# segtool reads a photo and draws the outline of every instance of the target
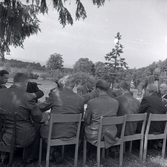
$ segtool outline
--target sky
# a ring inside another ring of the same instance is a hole
[[[80,19],[79,21],[75,21],[75,13],[76,5],[74,0],[70,0],[66,1],[65,5],[72,14],[74,21],[74,25],[67,25],[64,29],[58,20],[58,13],[53,9],[51,0],[47,0],[49,7],[49,13],[45,15],[39,15],[41,32],[26,39],[24,43],[24,49],[17,47],[18,48],[11,47],[10,55],[6,55],[6,59],[15,59],[33,62],[40,62],[43,66],[49,58],[51,54],[57,53],[62,55],[65,67],[72,67],[79,58],[87,58],[95,63],[99,61],[106,62],[105,58],[104,58],[107,53],[111,52],[114,47],[114,39],[118,31],[122,36],[120,42],[124,47],[121,57],[124,58],[130,68],[141,68],[150,65],[153,61],[165,60],[167,57],[167,0],[106,0],[105,5],[99,8],[97,6],[93,5],[91,0],[82,0],[82,1],[87,13],[87,18],[84,20]]]

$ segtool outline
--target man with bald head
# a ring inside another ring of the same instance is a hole
[[[163,82],[163,78],[164,77],[160,76],[161,72],[159,68],[156,68],[153,73],[153,75],[151,75],[144,80],[144,82],[140,83],[138,87],[138,94],[141,95],[142,95],[142,89],[144,89],[145,91],[146,94],[146,88],[149,84],[154,84],[157,88],[157,92],[160,96],[160,89],[159,91],[160,86]],[[144,95],[145,97],[145,94]]]

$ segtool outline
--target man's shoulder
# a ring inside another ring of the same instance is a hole
[[[84,89],[84,85],[79,85],[78,84],[77,89],[81,90],[79,89]]]

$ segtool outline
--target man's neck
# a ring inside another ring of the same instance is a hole
[[[128,92],[130,91],[126,90],[122,92],[122,96],[123,95],[127,93],[130,93]]]
[[[24,87],[19,83],[14,83],[14,85],[20,88],[24,89]]]

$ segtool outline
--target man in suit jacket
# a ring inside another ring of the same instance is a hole
[[[55,90],[49,94],[49,98],[47,98],[47,100],[39,106],[41,111],[45,111],[49,109],[51,109],[51,112],[57,114],[76,114],[83,113],[84,111],[84,99],[72,91],[75,84],[75,81],[73,77],[71,76],[69,76],[66,80],[62,91],[58,92],[58,90]],[[52,137],[55,138],[69,138],[75,136],[76,134],[77,125],[74,123],[59,123],[53,126],[53,130]],[[41,127],[41,134],[42,138],[48,138],[49,124],[46,124]]]
[[[138,87],[138,94],[141,95],[142,95],[142,89],[144,89],[146,93],[146,88],[149,84],[153,84],[156,85],[157,89],[157,93],[160,94],[159,90],[160,86],[163,82],[163,77],[159,75],[161,74],[161,73],[159,68],[156,68],[153,73],[154,74],[150,76],[145,79],[144,82],[141,82]],[[144,95],[145,97],[145,94]]]
[[[122,83],[121,81],[120,88],[122,92],[122,95],[117,97],[116,98],[116,99],[119,103],[119,108],[117,114],[118,116],[122,116],[128,114],[135,114],[139,113],[140,102],[136,99],[130,94],[130,83],[126,81],[123,81]],[[137,124],[136,122],[130,122],[126,124],[125,135],[131,135],[135,133],[136,132]],[[120,136],[121,131],[121,127],[123,126],[118,126],[118,136]]]
[[[32,122],[32,120],[36,123],[40,123],[43,117],[41,112],[38,108],[35,102],[34,97],[34,96],[29,93],[26,92],[27,82],[28,84],[28,78],[25,74],[21,73],[17,73],[14,78],[14,84],[9,88],[0,90],[0,107],[12,113],[17,112],[16,129],[16,139],[15,146],[17,147],[21,147],[21,148],[29,146],[29,149],[27,149],[28,154],[27,160],[30,159],[32,160],[34,158],[34,154],[37,150],[38,148],[37,144],[35,147],[33,144],[37,138],[36,134],[36,128]],[[12,137],[13,121],[13,117],[7,115],[6,120],[6,127],[5,131],[3,135],[3,140],[7,146],[8,145],[11,144]],[[33,145],[31,148],[31,144]]]
[[[93,99],[88,102],[88,104],[85,117],[85,125],[86,123],[85,130],[85,135],[87,139],[91,144],[96,145],[97,145],[97,141],[99,128],[99,121],[101,116],[108,117],[116,116],[117,115],[118,107],[119,106],[118,101],[114,99],[107,95],[106,91],[108,90],[108,83],[104,80],[98,80],[96,84],[96,88],[98,92],[99,96],[99,97]],[[105,143],[105,147],[108,148],[109,147],[116,142],[116,141],[115,137],[117,133],[117,129],[115,125],[111,125],[113,126],[107,126],[103,127],[102,137],[104,138]]]
[[[146,95],[142,100],[139,111],[139,113],[147,113],[148,116],[149,116],[150,113],[155,114],[166,114],[167,110],[167,109],[164,104],[161,100],[157,93],[157,87],[153,84],[149,84],[146,89]],[[152,122],[150,126],[150,133],[151,133],[155,134],[160,132],[160,133],[164,131],[164,123],[160,122]],[[138,128],[141,129],[141,125],[140,123]],[[148,118],[147,116],[147,120]]]

